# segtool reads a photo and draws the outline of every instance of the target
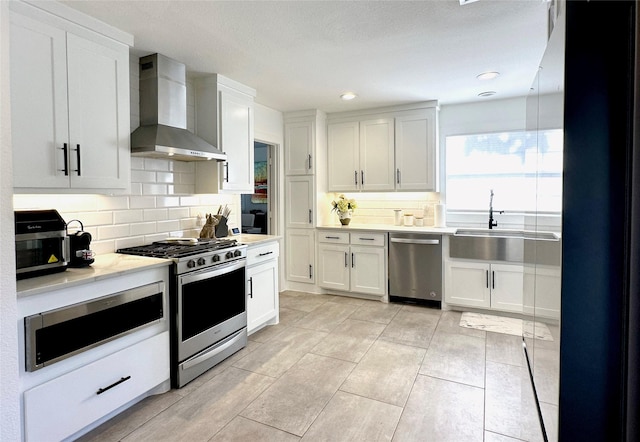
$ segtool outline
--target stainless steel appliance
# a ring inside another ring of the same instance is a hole
[[[180,388],[229,356],[246,346],[247,341],[246,290],[246,245],[239,244],[233,239],[199,239],[158,242],[144,246],[119,249],[117,253],[122,253],[165,258],[173,260],[170,282],[171,356],[171,380],[173,388]]]
[[[226,161],[226,154],[186,129],[187,121],[186,66],[181,63],[159,54],[154,54],[140,58],[140,78],[139,82],[140,98],[140,125],[131,135],[131,154],[137,156],[158,157],[186,161],[209,160]]]
[[[164,316],[163,308],[164,302],[164,282],[151,284],[89,301],[29,316],[24,319],[26,355],[26,371],[34,371],[137,330],[144,326],[161,320]]]
[[[41,210],[15,211],[15,250],[17,279],[32,277],[63,271],[67,269],[69,258],[69,243],[66,233],[66,223],[55,209]]]
[[[388,266],[389,278],[389,295],[391,301],[433,301],[440,304],[442,300],[442,235],[437,235],[406,233],[390,233],[389,238]]]

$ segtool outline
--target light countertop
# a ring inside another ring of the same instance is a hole
[[[258,244],[263,243],[281,240],[283,236],[274,235],[252,234],[242,234],[232,237],[237,239],[238,243],[245,244],[250,247]]]
[[[145,270],[157,267],[167,266],[171,264],[172,260],[114,253],[95,256],[95,261],[91,266],[83,268],[69,268],[65,271],[53,274],[30,278],[17,281],[17,297],[19,298],[79,285],[126,274],[127,273]]]
[[[320,229],[333,229],[345,231],[377,231],[392,232],[419,233],[442,234],[451,235],[455,233],[458,228],[456,227],[441,227],[426,226],[422,227],[414,226],[399,226],[383,224],[350,224],[346,226],[338,225],[332,224],[334,225],[326,225],[317,227]]]

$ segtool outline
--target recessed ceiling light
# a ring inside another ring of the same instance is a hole
[[[495,95],[497,93],[494,91],[486,91],[479,93],[478,96],[483,97],[487,97]]]
[[[340,97],[342,100],[347,101],[355,99],[357,96],[355,93],[351,92],[345,92],[347,93],[343,93]]]
[[[500,73],[496,71],[488,71],[480,74],[475,77],[479,80],[490,80],[496,78],[500,75]]]

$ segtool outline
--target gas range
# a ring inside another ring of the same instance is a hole
[[[129,254],[134,255],[170,259],[174,261],[176,274],[180,274],[209,267],[217,266],[229,262],[246,258],[247,245],[240,244],[234,239],[221,238],[213,239],[180,239],[176,238],[157,242],[147,245],[118,249],[117,253]]]

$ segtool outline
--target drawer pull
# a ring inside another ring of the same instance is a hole
[[[269,255],[273,253],[273,251],[269,251],[269,252],[260,253],[259,252],[258,257],[266,256]]]
[[[127,377],[122,377],[121,379],[110,385],[104,388],[100,388],[95,394],[99,395],[109,390],[126,381],[132,378],[130,377],[132,376],[125,376]]]
[[[338,240],[341,238],[337,236],[325,236],[325,239],[334,239]]]
[[[376,238],[372,238],[360,237],[359,240],[374,241],[375,239]]]

